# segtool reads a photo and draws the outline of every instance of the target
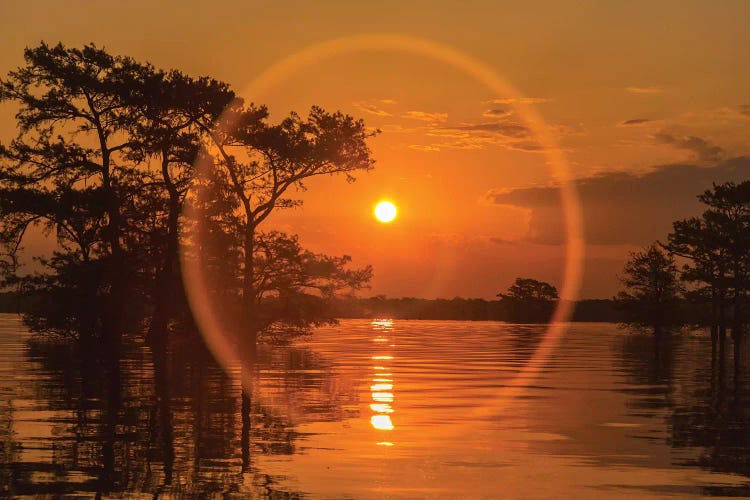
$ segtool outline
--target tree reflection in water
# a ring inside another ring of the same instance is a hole
[[[123,492],[145,492],[157,496],[176,494],[203,495],[220,492],[254,497],[297,498],[302,494],[278,487],[279,479],[254,467],[255,455],[286,455],[295,453],[296,432],[288,416],[305,408],[288,410],[277,397],[281,392],[290,400],[316,401],[315,413],[334,420],[348,413],[334,406],[355,396],[325,394],[334,386],[326,383],[326,372],[316,356],[303,349],[284,349],[285,359],[278,353],[260,352],[256,366],[250,370],[265,372],[262,384],[256,375],[252,389],[242,391],[238,368],[228,376],[196,339],[174,342],[165,358],[156,360],[140,342],[126,345],[121,360],[105,360],[92,349],[32,341],[23,349],[23,340],[16,339],[16,348],[33,361],[34,373],[18,374],[29,379],[28,383],[14,385],[15,395],[0,404],[0,482],[5,486],[0,495],[36,495],[93,492],[107,496]],[[119,366],[117,373],[107,367]]]
[[[651,416],[666,415],[667,440],[675,452],[677,465],[696,466],[715,472],[737,473],[750,477],[750,418],[746,403],[746,370],[736,369],[727,374],[727,367],[734,365],[733,355],[712,349],[710,338],[705,335],[687,334],[666,337],[658,343],[651,335],[636,335],[625,337],[621,347],[623,368],[631,383],[629,405],[634,415]],[[750,496],[750,486],[745,486],[705,487],[703,494],[711,496]]]
[[[139,341],[123,347],[117,376],[105,367],[114,365],[95,350],[38,342],[27,343],[18,326],[0,326],[0,482],[5,488],[0,495],[101,494],[108,497],[133,492],[159,496],[300,497],[296,484],[326,490],[309,475],[339,466],[329,477],[342,477],[353,482],[374,480],[354,473],[372,464],[354,463],[357,447],[366,440],[366,457],[379,445],[394,444],[382,466],[392,474],[400,467],[408,483],[410,468],[429,460],[432,447],[409,462],[398,461],[422,445],[418,429],[439,429],[424,402],[446,410],[458,425],[473,428],[456,397],[500,385],[531,355],[541,336],[531,326],[497,325],[497,335],[487,339],[487,327],[461,323],[421,323],[389,329],[363,321],[319,334],[312,349],[293,347],[259,350],[255,365],[223,371],[197,341],[177,335],[165,359],[155,359]],[[545,455],[567,458],[573,468],[589,462],[598,471],[638,470],[647,478],[614,487],[646,489],[656,496],[695,492],[694,482],[676,479],[668,484],[667,469],[684,469],[692,476],[699,469],[750,477],[746,371],[734,372],[733,345],[711,363],[711,340],[706,333],[665,336],[657,346],[652,336],[624,334],[611,326],[589,326],[574,330],[527,394],[524,429],[516,429],[522,448],[492,449],[492,458],[520,456],[536,460]],[[703,495],[750,495],[740,476],[730,484],[721,477],[701,488]],[[465,453],[478,463],[485,458],[464,442],[455,442],[450,453]],[[508,421],[493,421],[491,428],[481,430],[481,440],[508,431]],[[394,430],[372,428],[371,416],[389,416]],[[251,386],[242,396],[241,373]],[[445,386],[455,389],[446,399]],[[466,470],[462,464],[445,470]],[[509,370],[496,370],[499,361]],[[456,353],[459,334],[462,350]],[[566,439],[540,439],[563,435]]]

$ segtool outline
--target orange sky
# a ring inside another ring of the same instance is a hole
[[[349,185],[342,179],[322,178],[310,183],[303,208],[275,216],[270,223],[300,234],[304,244],[313,250],[352,255],[356,264],[374,264],[375,276],[370,293],[432,297],[492,297],[518,276],[531,276],[560,284],[565,248],[553,177],[544,154],[533,149],[535,138],[508,99],[453,68],[419,56],[372,50],[330,57],[293,72],[258,96],[244,92],[258,75],[282,59],[322,41],[366,33],[398,33],[432,40],[452,47],[492,67],[529,99],[555,132],[579,185],[587,243],[582,297],[610,297],[617,289],[616,275],[630,250],[665,236],[673,219],[692,215],[698,208],[693,196],[714,181],[750,178],[750,162],[736,158],[749,152],[750,72],[745,53],[750,42],[750,2],[657,2],[409,2],[130,2],[111,6],[80,2],[11,1],[0,4],[0,73],[21,65],[23,48],[44,41],[78,45],[91,41],[112,51],[198,75],[207,74],[231,83],[246,99],[268,104],[274,118],[315,104],[352,113],[384,132],[371,141],[377,168]],[[378,224],[372,217],[372,204],[386,196],[399,205],[399,218],[391,225]],[[4,106],[0,111],[0,136],[5,141],[13,135],[12,111]]]

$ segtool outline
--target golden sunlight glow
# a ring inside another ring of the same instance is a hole
[[[389,223],[393,221],[396,217],[397,213],[397,208],[392,202],[388,201],[381,201],[376,205],[374,210],[374,214],[377,220],[383,223]]]

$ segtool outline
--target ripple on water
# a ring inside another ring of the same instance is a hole
[[[545,327],[486,322],[353,320],[317,330],[312,337],[283,348],[263,349],[252,376],[252,392],[243,398],[239,376],[244,368],[232,365],[227,376],[202,349],[177,345],[164,374],[155,373],[148,350],[139,343],[129,345],[121,365],[121,380],[114,390],[98,363],[84,362],[76,353],[28,343],[30,336],[15,316],[0,316],[0,482],[15,494],[134,492],[197,496],[215,494],[264,497],[305,493],[313,497],[390,498],[436,496],[443,498],[486,497],[598,497],[734,495],[748,493],[750,444],[745,370],[735,385],[731,364],[712,366],[706,335],[692,334],[668,339],[656,352],[651,337],[626,334],[609,324],[573,324],[547,366],[536,377],[520,380],[521,392],[511,399],[496,399],[514,380],[544,335]]]

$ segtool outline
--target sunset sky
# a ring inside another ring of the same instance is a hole
[[[258,75],[280,61],[318,43],[347,36],[382,33],[407,35],[444,44],[490,66],[519,91],[552,128],[568,161],[582,204],[586,247],[581,298],[610,297],[618,288],[616,277],[630,251],[666,236],[674,219],[691,216],[700,210],[695,196],[714,181],[750,179],[750,125],[749,2],[741,1],[411,2],[260,2],[132,1],[124,3],[9,1],[0,3],[0,74],[21,65],[23,48],[43,41],[78,46],[91,41],[113,52],[196,75],[208,75],[226,81],[246,100],[267,104],[275,120],[294,110],[303,114],[313,104],[354,114],[382,132],[370,142],[377,166],[350,185],[342,179],[321,178],[309,183],[303,208],[276,215],[269,223],[300,235],[304,245],[316,251],[352,255],[355,265],[373,264],[376,273],[368,294],[428,297],[492,297],[521,275],[561,284],[566,238],[555,179],[532,129],[519,116],[517,99],[499,94],[456,68],[413,54],[371,50],[328,56],[291,72],[258,95],[246,94]],[[392,224],[380,224],[373,216],[373,206],[384,197],[396,203],[400,214]],[[0,140],[7,141],[15,135],[11,107],[0,107]]]

